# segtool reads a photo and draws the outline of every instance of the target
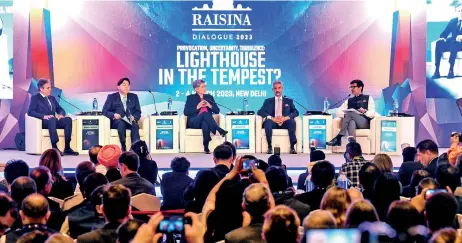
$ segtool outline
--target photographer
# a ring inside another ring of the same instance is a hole
[[[448,151],[448,159],[451,164],[454,165],[456,164],[456,160],[459,154],[462,154],[462,147],[461,143],[462,139],[461,140],[462,135],[461,134],[457,132],[453,132],[451,135],[450,139],[451,145]]]

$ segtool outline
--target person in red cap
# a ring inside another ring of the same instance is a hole
[[[120,147],[116,145],[107,145],[103,147],[99,150],[98,157],[98,162],[107,168],[106,177],[110,183],[111,182],[121,179],[122,177],[118,168],[119,168],[119,164],[118,160],[120,156],[122,153],[122,151]]]

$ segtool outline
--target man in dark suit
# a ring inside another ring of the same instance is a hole
[[[154,185],[150,182],[140,176],[137,172],[140,164],[138,155],[133,152],[124,152],[119,158],[119,162],[121,166],[121,172],[122,178],[111,183],[115,185],[120,183],[131,190],[133,196],[138,194],[145,193],[149,194],[156,195]]]
[[[292,99],[282,97],[283,90],[283,86],[282,81],[277,80],[273,84],[273,91],[276,97],[266,99],[257,114],[265,119],[263,125],[265,132],[268,145],[267,154],[273,154],[272,141],[272,129],[287,129],[289,133],[290,141],[290,154],[296,154],[295,145],[297,142],[295,131],[296,133],[296,124],[294,118],[298,116],[299,114],[298,110],[296,109]]]
[[[425,170],[429,172],[432,178],[435,178],[438,158],[438,148],[437,144],[433,141],[429,139],[422,141],[418,143],[416,147],[417,151],[417,160],[423,165]]]
[[[318,161],[313,167],[311,173],[311,180],[315,188],[311,191],[296,195],[296,199],[310,206],[311,211],[315,210],[320,208],[320,204],[325,192],[331,186],[335,176],[335,169],[334,165],[327,161]]]
[[[81,235],[77,238],[77,242],[82,243],[90,243],[95,242],[102,243],[117,242],[117,228],[124,222],[128,220],[131,213],[131,195],[130,190],[122,185],[112,185],[107,187],[103,193],[102,204],[103,214],[106,219],[106,224],[103,228],[91,231],[85,234]]]
[[[457,52],[462,50],[462,3],[457,3],[455,8],[457,15],[457,17],[450,20],[444,31],[440,34],[440,38],[436,41],[435,56],[435,70],[433,78],[440,78],[440,74],[439,70],[441,58],[444,52],[450,51],[450,56],[449,60],[450,66],[449,72],[447,78],[450,79],[454,78],[454,70],[453,72],[456,56],[457,58]],[[448,38],[449,34],[452,36]]]
[[[21,205],[20,214],[23,226],[15,230],[11,231],[5,235],[0,239],[0,242],[5,242],[10,243],[17,242],[19,238],[23,235],[34,231],[38,231],[42,233],[47,237],[56,232],[54,230],[47,228],[47,222],[50,216],[49,206],[47,200],[41,194],[33,193],[25,198]]]
[[[31,96],[30,104],[27,112],[29,116],[42,120],[42,127],[49,130],[50,137],[52,148],[56,149],[63,155],[78,155],[78,153],[72,150],[70,146],[72,131],[72,119],[68,117],[65,117],[66,113],[56,100],[51,94],[52,89],[50,81],[46,79],[40,79],[37,84],[40,93]],[[65,148],[63,153],[58,149],[57,144],[59,140],[57,132],[58,127],[60,129],[64,129],[65,141]]]
[[[419,162],[415,162],[415,156],[417,152],[416,148],[412,147],[407,147],[402,150],[403,161],[402,165],[400,167],[398,174],[399,179],[402,185],[405,186],[409,185],[411,180],[412,174],[417,170],[423,169],[423,165]]]
[[[161,192],[163,196],[163,200],[161,210],[185,209],[185,201],[183,195],[188,186],[194,181],[189,175],[190,162],[184,157],[175,157],[171,162],[170,166],[173,172],[167,172],[162,175],[162,179],[160,184]]]
[[[225,235],[225,242],[265,242],[262,238],[262,229],[264,218],[265,211],[266,212],[274,207],[274,200],[269,189],[268,191],[267,187],[260,183],[255,183],[246,188],[243,195],[243,199],[242,206],[244,210],[244,222],[247,219],[250,224],[234,230],[230,232]]]
[[[224,137],[228,132],[219,127],[215,120],[213,118],[213,114],[219,114],[220,110],[214,100],[213,96],[206,93],[206,85],[204,80],[195,80],[193,83],[193,87],[197,93],[188,96],[186,102],[184,110],[184,115],[188,117],[187,122],[187,128],[202,129],[203,136],[203,140],[204,152],[207,154],[211,154],[208,146],[211,139],[210,133],[214,134],[218,131],[220,135]]]
[[[130,85],[131,83],[129,79],[125,77],[119,80],[117,84],[118,92],[111,94],[109,94],[103,107],[103,115],[107,117],[111,120],[111,129],[117,129],[122,151],[126,151],[126,130],[127,128],[131,130],[131,142],[133,143],[140,139],[138,122],[141,117],[141,110],[139,100],[137,95],[133,93],[130,93]]]

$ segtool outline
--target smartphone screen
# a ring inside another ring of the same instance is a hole
[[[361,233],[359,229],[320,229],[318,230],[308,230],[306,233],[306,242],[309,243],[361,243]]]
[[[170,234],[178,233],[183,234],[184,232],[184,217],[180,216],[168,216],[170,217],[165,217],[159,224],[158,228],[158,232]]]
[[[427,190],[425,194],[425,199],[429,199],[433,194],[440,192],[447,192],[447,190],[443,189],[430,189],[432,190]]]

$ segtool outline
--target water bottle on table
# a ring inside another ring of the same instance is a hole
[[[397,115],[399,112],[399,104],[397,100],[395,99],[394,98],[393,106],[393,110],[394,116],[398,116]]]
[[[305,182],[306,186],[306,192],[309,192],[313,190],[314,189],[314,185],[312,181],[311,180],[311,174],[308,174],[308,175]]]
[[[243,101],[243,109],[242,109],[244,113],[245,114],[246,114],[248,106],[248,102],[246,98],[244,98]]]
[[[345,174],[341,173],[340,173],[339,177],[337,179],[337,186],[344,189],[348,189],[348,179]]]
[[[97,112],[98,110],[98,102],[96,98],[94,98],[92,104],[92,112]]]
[[[325,97],[325,99],[323,103],[323,112],[326,112],[329,108],[330,104],[327,97]]]
[[[170,98],[168,98],[168,111],[172,111],[172,99]]]

